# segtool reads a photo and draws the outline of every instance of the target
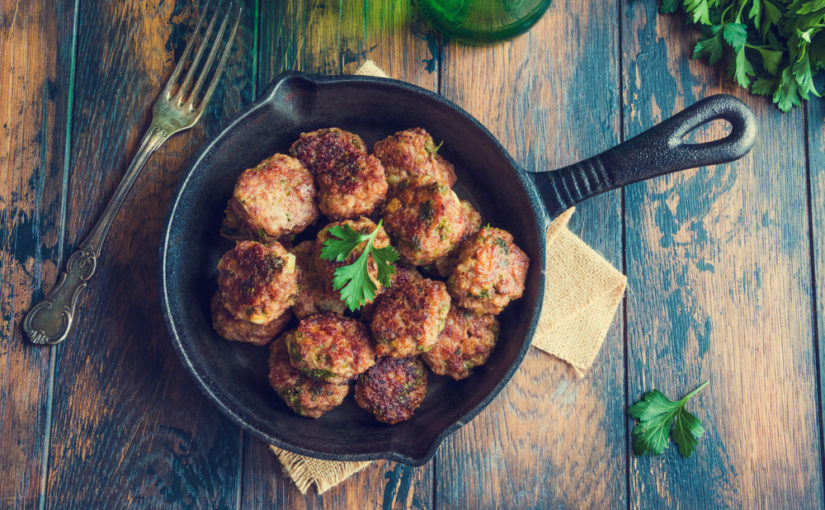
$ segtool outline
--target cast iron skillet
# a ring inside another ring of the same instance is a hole
[[[389,459],[419,466],[432,458],[441,440],[476,416],[499,392],[518,367],[530,345],[543,300],[546,225],[553,217],[583,199],[633,182],[682,169],[732,161],[748,153],[756,136],[755,117],[746,105],[732,96],[718,95],[699,102],[635,138],[586,161],[551,172],[529,173],[520,168],[487,129],[462,109],[432,92],[398,81],[368,77],[327,77],[290,73],[279,76],[266,92],[203,149],[179,185],[170,209],[160,247],[160,287],[165,318],[175,346],[185,366],[208,397],[235,422],[267,442],[301,454],[336,460]],[[360,134],[368,145],[396,131],[419,126],[429,130],[436,141],[445,141],[439,153],[455,164],[459,179],[458,194],[471,200],[481,211],[485,222],[508,230],[531,260],[523,298],[513,302],[500,317],[501,337],[489,362],[471,377],[458,382],[431,374],[427,398],[411,420],[394,426],[379,424],[348,397],[344,404],[315,421],[301,417],[289,410],[269,386],[267,378],[267,349],[219,339],[210,322],[209,301],[216,288],[216,262],[232,245],[217,235],[223,213],[238,174],[276,152],[285,152],[300,133],[334,125]],[[732,130],[725,138],[708,143],[686,144],[682,136],[715,118],[729,121]]]

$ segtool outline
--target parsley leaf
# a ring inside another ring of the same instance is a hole
[[[710,36],[699,41],[694,48],[693,59],[704,57],[707,57],[710,64],[713,65],[722,58],[723,44],[721,35],[721,27],[711,27],[709,30]]]
[[[329,230],[330,237],[325,241],[321,253],[321,259],[339,262],[344,261],[357,246],[371,237],[367,234],[361,234],[352,229],[348,224],[332,226]]]
[[[738,52],[744,48],[747,37],[747,30],[745,25],[740,23],[727,23],[723,25],[722,31],[724,40]]]
[[[752,5],[750,10],[748,13],[748,17],[754,20],[754,25],[758,28],[760,27],[762,11],[761,0],[752,0]]]
[[[381,248],[374,248],[374,241],[382,225],[382,219],[371,234],[361,234],[352,229],[348,224],[337,225],[329,229],[330,236],[324,243],[321,252],[321,258],[325,260],[340,262],[347,260],[350,256],[362,243],[366,243],[361,253],[353,263],[336,269],[333,276],[333,288],[339,291],[341,300],[346,304],[351,311],[355,311],[375,298],[378,287],[368,273],[370,255],[376,263],[378,280],[385,288],[391,285],[390,277],[395,271],[393,264],[400,257],[392,246]]]
[[[782,12],[769,0],[762,0],[763,16],[763,24],[759,27],[763,38],[765,38],[768,32],[773,26],[778,25],[782,17]]]
[[[765,78],[757,78],[754,82],[751,87],[751,93],[754,94],[766,96],[771,97],[776,87],[776,80]]]
[[[774,50],[767,48],[756,48],[761,55],[763,68],[771,75],[776,75],[778,68],[784,54],[780,51]],[[752,89],[752,93],[755,93]]]
[[[735,81],[742,87],[747,89],[751,82],[751,77],[755,75],[755,69],[745,56],[744,48],[736,53],[735,63],[732,71]]]
[[[709,9],[708,0],[684,0],[683,5],[686,11],[691,16],[693,23],[710,24],[709,15]]]
[[[696,416],[686,410],[685,406],[688,400],[709,383],[707,381],[678,401],[672,401],[659,391],[655,389],[643,394],[641,399],[628,408],[628,414],[639,420],[632,431],[634,455],[660,455],[669,444],[669,436],[671,432],[682,456],[686,458],[690,457],[695,450],[697,440],[704,435],[705,430],[700,421]]]
[[[372,255],[377,265],[377,277],[382,286],[389,287],[391,284],[390,276],[395,272],[393,264],[395,262],[399,259],[399,255],[391,245],[383,248],[373,249]]]
[[[799,106],[801,103],[798,93],[798,85],[792,74],[790,65],[783,70],[779,82],[773,96],[773,100],[781,110],[788,111],[794,106]]]

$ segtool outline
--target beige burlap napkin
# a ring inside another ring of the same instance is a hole
[[[567,228],[568,223],[574,212],[573,207],[553,221],[547,230],[547,255],[544,305],[532,345],[568,363],[579,377],[591,366],[601,346],[626,287],[626,277]],[[303,495],[313,483],[320,495],[372,463],[329,461],[303,456],[270,446],[282,464],[284,472],[292,479]],[[385,73],[369,59],[354,74],[387,77]]]

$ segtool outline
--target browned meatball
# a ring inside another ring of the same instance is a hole
[[[458,263],[447,283],[451,295],[458,305],[481,314],[499,314],[513,299],[521,298],[524,288],[524,284],[529,264],[529,257],[513,243],[512,235],[501,229],[490,227],[481,228],[477,235],[463,244],[458,259]]]
[[[438,149],[429,133],[420,127],[399,132],[375,143],[373,147],[373,152],[381,161],[384,165],[390,186],[396,186],[409,177],[422,176],[429,176],[451,187],[456,183],[456,176],[453,165],[436,153]]]
[[[333,281],[335,270],[339,267],[349,265],[356,261],[363,252],[366,242],[361,243],[345,260],[340,262],[325,260],[321,258],[324,242],[331,237],[329,231],[332,227],[346,225],[361,234],[371,234],[377,226],[374,222],[363,217],[356,220],[348,220],[329,224],[318,233],[315,244],[315,262],[317,270],[328,289],[338,297],[339,293],[333,289]],[[367,266],[368,274],[377,287],[376,296],[383,291],[383,287],[377,278],[377,265],[374,259],[370,255]],[[382,225],[373,243],[374,248],[383,248],[390,245],[390,241]]]
[[[394,424],[409,419],[424,400],[427,389],[427,375],[422,361],[416,357],[397,358],[386,357],[379,359],[372,368],[360,376],[355,386],[355,400],[360,407],[372,413],[378,421],[390,424]]]
[[[481,216],[467,200],[461,200],[462,212],[462,217],[465,228],[462,236],[454,247],[446,254],[438,258],[431,264],[427,266],[426,270],[442,278],[448,278],[452,273],[458,261],[458,256],[463,242],[477,233],[481,227]]]
[[[384,213],[384,219],[387,230],[397,241],[396,246],[400,256],[405,261],[414,265],[427,265],[449,252],[461,238],[465,232],[464,213],[461,203],[455,193],[446,185],[427,177],[420,177],[403,182],[396,195],[387,203]]]
[[[375,363],[375,351],[364,324],[356,320],[332,312],[309,317],[300,321],[299,326],[295,332],[285,335],[286,343],[293,366],[311,377],[337,383],[343,383],[364,372]]]
[[[272,241],[284,235],[301,232],[318,218],[318,209],[315,203],[316,189],[312,176],[306,168],[296,159],[283,154],[276,154],[251,169],[245,170],[238,179],[226,210],[226,214],[221,231],[222,235],[231,239],[248,239],[257,237],[261,241]]]
[[[346,306],[339,298],[338,294],[327,288],[316,269],[314,261],[314,241],[304,241],[296,246],[292,251],[296,258],[296,263],[301,269],[300,289],[293,307],[293,312],[298,319],[326,312],[344,313]]]
[[[340,160],[336,163],[316,171],[316,177],[319,189],[318,198],[319,210],[328,217],[334,220],[353,218],[371,214],[379,203],[383,202],[388,189],[384,169],[380,161],[372,155],[361,154],[356,157],[349,157]]]
[[[394,288],[407,283],[413,280],[422,279],[421,275],[415,268],[402,265],[396,265],[394,273],[390,276],[391,284],[390,288]],[[387,293],[385,292],[380,295],[371,303],[365,305],[359,310],[361,320],[367,322],[371,322],[374,314],[375,308],[380,301]]]
[[[464,228],[462,236],[459,239],[459,243],[473,236],[480,230],[482,222],[481,215],[472,205],[468,200],[460,200],[462,211],[462,220],[464,224]]]
[[[436,343],[439,332],[443,329],[450,305],[450,297],[443,282],[422,278],[400,284],[386,292],[376,304],[371,326],[378,356],[389,356],[398,357],[413,356],[431,350]]]
[[[218,263],[218,287],[224,307],[236,318],[259,324],[269,323],[277,318],[294,304],[298,291],[298,283],[300,279],[300,268],[296,267],[294,255],[289,253],[277,242],[266,245],[253,241],[242,241],[222,256]]]
[[[220,297],[220,293],[216,293],[211,300],[211,313],[213,326],[217,333],[225,339],[259,345],[265,345],[271,342],[277,335],[283,331],[293,316],[288,310],[270,322],[263,324],[257,324],[236,318],[224,307]]]
[[[298,159],[312,172],[316,174],[320,171],[328,168],[343,160],[366,154],[366,146],[361,138],[356,134],[332,127],[301,134],[298,140],[294,142],[290,148],[290,154]]]
[[[391,288],[398,287],[423,278],[421,274],[417,271],[415,267],[407,266],[399,264],[395,268],[395,272],[390,276]]]
[[[271,345],[269,360],[269,380],[272,387],[293,411],[303,416],[316,418],[342,403],[349,390],[349,384],[336,384],[317,379],[313,379],[291,366],[290,361],[283,337],[276,339]]]
[[[480,315],[458,307],[451,307],[445,326],[439,336],[435,348],[421,356],[433,372],[439,375],[449,375],[456,380],[461,380],[471,375],[473,368],[484,364],[488,359],[497,340],[499,332],[499,324],[494,315]]]

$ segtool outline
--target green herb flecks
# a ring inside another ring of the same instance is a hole
[[[435,156],[443,144],[443,140],[436,146],[433,141],[427,142],[425,145],[425,149],[427,153],[431,156]]]
[[[433,220],[435,211],[433,202],[431,200],[427,200],[420,205],[420,216],[425,225],[430,226]]]

